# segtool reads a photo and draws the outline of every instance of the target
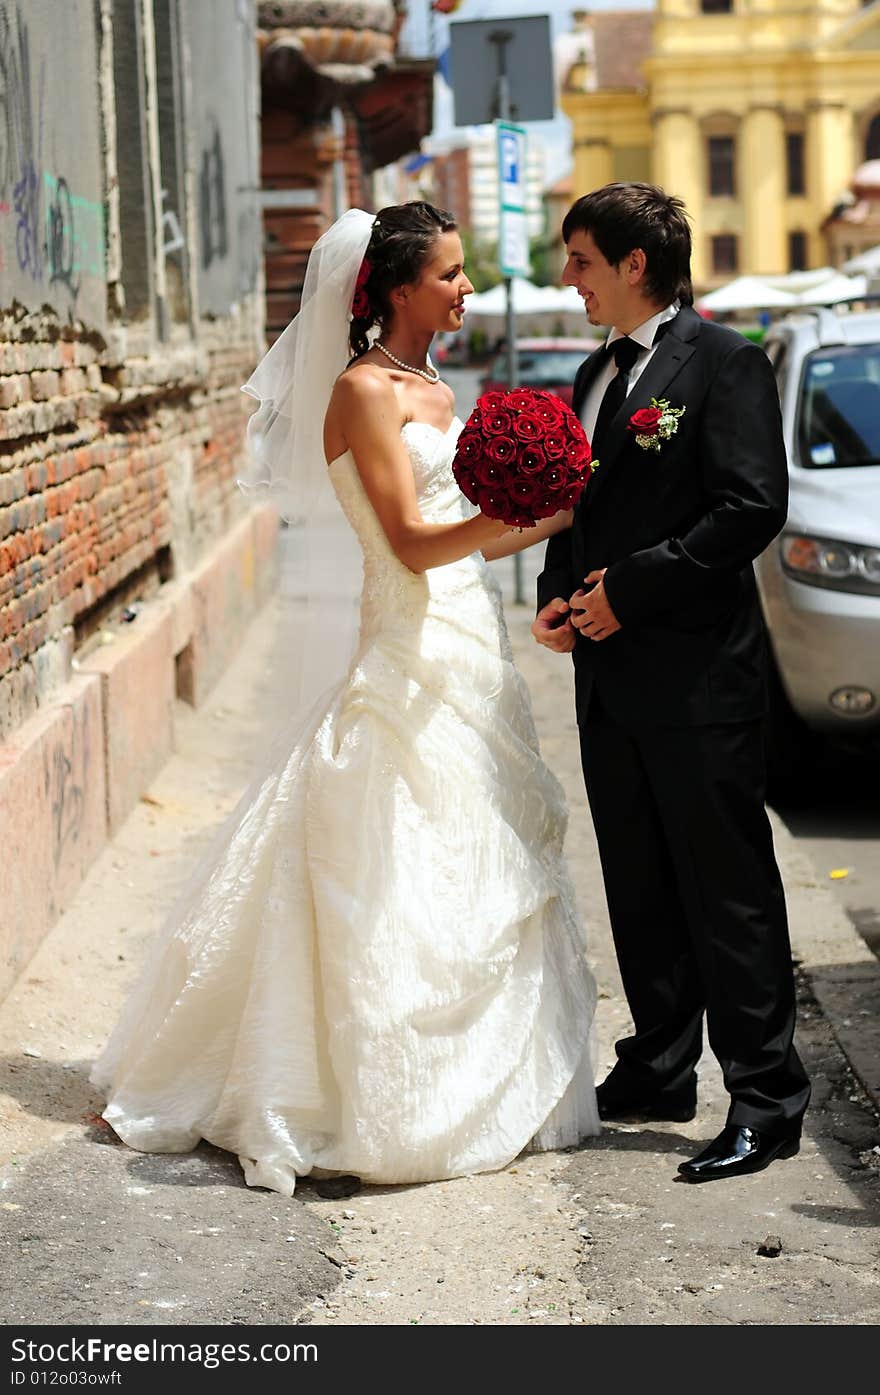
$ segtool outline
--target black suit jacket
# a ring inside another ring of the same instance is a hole
[[[771,367],[764,351],[732,330],[703,320],[687,306],[679,312],[609,428],[598,465],[575,512],[572,529],[551,537],[538,587],[539,608],[556,596],[568,600],[591,570],[607,568],[604,588],[622,629],[602,642],[579,636],[574,655],[579,720],[584,718],[594,683],[605,706],[626,721],[646,725],[685,725],[748,720],[762,716],[766,703],[766,654],[752,562],[779,532],[787,516],[788,478],[777,391]],[[654,397],[686,408],[675,435],[656,452],[639,447],[627,422]],[[581,365],[574,383],[573,408],[579,414],[592,382],[608,357],[603,347]]]

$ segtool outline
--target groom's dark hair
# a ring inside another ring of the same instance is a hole
[[[687,305],[694,303],[690,269],[691,237],[684,203],[658,186],[639,182],[610,183],[578,199],[567,213],[562,225],[562,237],[566,245],[575,231],[589,232],[601,253],[610,264],[617,265],[635,248],[642,248],[646,258],[645,291],[653,299],[670,303],[676,299]]]

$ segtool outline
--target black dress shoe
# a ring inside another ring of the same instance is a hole
[[[771,1135],[746,1126],[727,1125],[713,1142],[696,1157],[679,1165],[678,1171],[687,1182],[702,1182],[746,1175],[763,1170],[776,1159],[789,1158],[797,1154],[800,1146],[800,1130],[784,1135]]]
[[[603,1082],[597,1087],[596,1094],[599,1118],[606,1121],[632,1121],[651,1120],[681,1122],[690,1122],[696,1115],[696,1083],[691,1089],[648,1097],[638,1097],[616,1088],[610,1079]]]

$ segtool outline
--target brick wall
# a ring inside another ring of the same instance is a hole
[[[130,356],[124,336],[78,338],[48,315],[0,316],[0,741],[35,712],[46,695],[69,676],[72,656],[89,644],[98,625],[133,599],[148,596],[163,582],[191,567],[246,507],[233,481],[240,466],[246,403],[239,386],[253,368],[255,329],[223,323],[204,333],[198,343]]]

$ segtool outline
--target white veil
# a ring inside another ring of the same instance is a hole
[[[249,465],[239,484],[248,493],[264,491],[290,525],[284,534],[281,621],[273,636],[271,657],[278,670],[260,686],[265,701],[259,716],[264,749],[255,759],[255,773],[233,810],[217,829],[170,908],[119,1021],[90,1075],[93,1082],[110,1095],[124,1088],[127,1059],[138,1054],[166,1010],[169,988],[185,977],[207,942],[222,947],[231,922],[225,906],[230,895],[266,896],[265,872],[249,863],[256,833],[267,825],[284,770],[295,767],[298,754],[310,740],[319,698],[346,678],[355,652],[363,566],[359,546],[333,491],[323,449],[324,418],[335,381],[348,362],[350,309],[357,275],[371,235],[374,215],[351,209],[317,241],[309,258],[300,312],[262,360],[244,387],[260,404],[248,423]],[[167,952],[174,941],[180,947],[176,956]]]
[[[327,689],[344,676],[355,649],[362,570],[360,549],[333,493],[323,447],[323,425],[334,383],[350,359],[349,341],[350,311],[357,276],[372,233],[375,216],[355,208],[347,212],[315,243],[308,260],[300,311],[267,353],[242,390],[257,398],[260,404],[249,420],[247,431],[248,467],[237,483],[249,495],[265,491],[289,525],[283,584],[292,627],[285,639],[291,668],[290,717],[300,718]]]

